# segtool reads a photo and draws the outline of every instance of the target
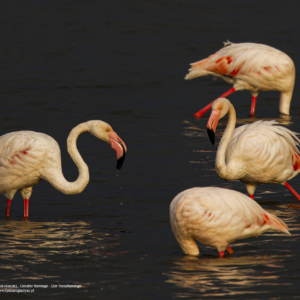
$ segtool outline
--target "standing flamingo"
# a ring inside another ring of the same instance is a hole
[[[254,199],[254,193],[258,185],[263,183],[274,184],[281,184],[286,186],[299,201],[300,195],[286,182],[294,177],[300,172],[300,154],[297,147],[300,141],[295,133],[284,127],[278,126],[278,122],[274,121],[258,121],[248,125],[244,125],[235,129],[236,119],[236,114],[233,106],[230,101],[224,98],[219,98],[213,102],[211,115],[207,124],[207,131],[213,145],[215,141],[215,133],[218,121],[229,112],[229,120],[219,145],[216,157],[216,171],[220,178],[224,180],[239,180],[244,183],[251,198]]]
[[[49,182],[55,188],[61,192],[68,195],[81,193],[89,182],[89,172],[88,167],[83,160],[77,149],[76,143],[78,136],[82,133],[87,131],[96,137],[110,144],[112,149],[116,151],[117,161],[117,169],[121,168],[124,161],[127,149],[125,144],[112,129],[110,125],[102,121],[94,120],[79,124],[70,133],[67,140],[67,148],[70,155],[79,170],[79,175],[76,181],[72,182],[68,182],[64,177],[62,172],[60,148],[57,142],[51,137],[45,134],[31,131],[21,131],[9,133],[0,137],[0,192],[4,194],[7,198],[7,203],[5,216],[9,219],[10,208],[11,202],[17,190],[19,190],[24,200],[24,220],[28,219],[29,211],[29,199],[31,195],[33,186],[43,179]]]
[[[221,78],[228,83],[234,86],[218,98],[226,97],[232,93],[239,90],[250,90],[252,95],[252,101],[250,114],[255,116],[255,111],[256,99],[259,91],[278,91],[280,95],[279,111],[283,114],[289,115],[290,106],[295,80],[295,68],[292,59],[284,53],[272,47],[266,45],[251,43],[239,43],[235,44],[230,42],[224,42],[225,47],[215,53],[207,58],[191,64],[192,66],[184,79],[191,79],[202,76],[211,75],[217,78]],[[211,108],[212,102],[198,112],[193,115],[196,117],[200,117]]]
[[[233,252],[229,244],[237,240],[253,236],[257,237],[268,230],[281,231],[289,235],[290,234],[285,223],[274,215],[266,211],[258,204],[246,196],[239,192],[227,189],[215,187],[196,187],[184,191],[177,195],[172,201],[170,205],[170,220],[172,229],[175,236],[184,253],[191,255],[199,255],[199,250],[195,241],[196,240],[208,246],[214,247],[218,250],[221,257],[224,256],[225,248],[230,255]]]

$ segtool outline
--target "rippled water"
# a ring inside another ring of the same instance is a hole
[[[121,171],[117,175],[115,155],[109,146],[87,134],[79,136],[78,149],[89,166],[91,181],[83,193],[72,196],[62,195],[46,182],[40,182],[34,189],[30,202],[29,222],[22,222],[23,202],[20,195],[16,195],[11,205],[11,221],[4,220],[5,196],[2,197],[0,219],[0,285],[49,285],[48,289],[36,288],[32,294],[1,293],[1,299],[54,299],[228,299],[299,299],[300,283],[299,235],[300,203],[281,185],[262,185],[257,189],[256,200],[267,210],[281,217],[289,225],[292,236],[270,233],[258,237],[238,241],[232,245],[235,255],[220,260],[215,249],[200,245],[200,257],[193,258],[183,255],[172,233],[169,223],[169,204],[175,195],[185,189],[197,186],[220,186],[246,193],[244,185],[238,181],[224,182],[214,172],[214,162],[217,146],[211,145],[206,132],[207,115],[196,121],[192,114],[230,88],[225,83],[208,77],[187,81],[183,80],[190,63],[212,54],[221,47],[223,41],[264,43],[282,50],[292,57],[297,70],[300,62],[299,19],[297,2],[269,1],[168,1],[114,1],[102,2],[94,0],[30,1],[15,0],[0,3],[0,66],[1,93],[0,109],[1,125],[0,134],[18,130],[33,130],[43,132],[55,138],[61,146],[63,170],[66,178],[71,181],[77,178],[77,169],[67,153],[66,139],[71,129],[82,121],[100,119],[109,122],[128,147],[128,155]],[[263,92],[257,97],[257,119],[275,119],[294,131],[300,132],[299,84],[297,78],[290,117],[284,118],[278,114],[278,94],[274,92]],[[229,96],[237,111],[237,126],[255,121],[249,117],[251,93],[244,91]],[[223,132],[227,122],[225,117],[217,128],[217,143]],[[289,183],[300,192],[299,175]],[[81,285],[81,288],[50,288],[59,285]]]

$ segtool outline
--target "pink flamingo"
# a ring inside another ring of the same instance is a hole
[[[257,96],[259,91],[278,91],[280,95],[279,111],[283,114],[289,115],[290,106],[295,80],[295,69],[294,64],[290,57],[284,53],[272,47],[266,45],[251,43],[239,43],[235,44],[230,42],[224,42],[225,47],[221,49],[214,54],[203,60],[193,63],[185,79],[191,79],[202,76],[211,75],[217,78],[221,78],[226,82],[234,86],[218,98],[224,98],[236,91],[243,90],[250,90],[252,95],[252,101],[250,114],[254,116]],[[211,108],[212,102],[198,112],[193,115],[196,117],[200,117]]]
[[[27,220],[29,215],[29,201],[32,191],[32,187],[43,179],[49,182],[55,188],[61,192],[68,195],[81,193],[89,182],[89,170],[78,151],[76,144],[77,139],[80,134],[88,131],[97,138],[109,143],[116,152],[117,160],[117,169],[121,168],[124,161],[127,149],[125,144],[112,129],[110,125],[102,121],[95,120],[79,124],[70,133],[67,140],[67,147],[69,153],[79,170],[79,175],[76,181],[72,182],[68,182],[65,178],[62,172],[60,148],[57,142],[51,137],[45,134],[31,131],[21,131],[9,133],[0,137],[0,192],[4,194],[7,198],[7,203],[5,216],[9,220],[11,202],[16,192],[19,190],[24,200],[24,220]]]
[[[300,172],[300,154],[297,147],[300,142],[295,133],[284,127],[278,126],[276,121],[258,121],[251,124],[241,126],[235,129],[236,119],[236,114],[233,106],[230,101],[224,98],[219,98],[213,102],[211,115],[207,124],[207,131],[213,145],[215,141],[215,132],[219,120],[229,112],[229,120],[219,145],[216,156],[216,171],[220,178],[227,181],[234,180],[239,180],[244,183],[251,198],[254,199],[254,193],[258,185],[263,183],[272,184],[281,184],[286,186],[299,201],[300,195],[286,182],[294,177]]]
[[[203,244],[213,247],[217,249],[220,257],[224,256],[225,249],[230,254],[234,253],[229,245],[236,240],[254,236],[256,237],[268,230],[280,231],[290,235],[288,228],[284,222],[272,214],[267,212],[257,203],[248,197],[237,191],[215,187],[196,187],[184,191],[177,195],[172,201],[170,205],[170,220],[172,229],[175,236],[184,253],[191,255],[199,255],[199,250],[195,241],[197,240]]]

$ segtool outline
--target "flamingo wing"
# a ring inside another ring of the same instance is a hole
[[[49,153],[53,147],[58,148],[59,154],[60,152],[59,147],[56,141],[46,134],[28,131],[20,131],[18,132],[13,132],[0,137],[0,192],[16,189],[22,186],[26,186],[26,182],[30,183],[40,180],[40,174],[39,170],[43,165],[46,158],[51,159],[51,155]]]

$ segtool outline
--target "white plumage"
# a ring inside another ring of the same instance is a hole
[[[299,196],[286,182],[296,176],[300,171],[299,151],[297,147],[300,141],[295,133],[284,127],[278,125],[277,121],[258,121],[248,125],[244,125],[235,129],[236,117],[234,107],[227,99],[219,98],[213,103],[211,116],[207,124],[207,129],[210,136],[214,140],[214,133],[216,129],[218,121],[221,118],[229,111],[229,120],[225,131],[219,145],[216,157],[216,170],[219,176],[225,180],[241,180],[245,185],[252,199],[257,185],[264,183],[273,184],[282,184],[287,186],[293,193],[296,197]]]
[[[248,197],[239,192],[222,188],[214,187],[196,187],[184,191],[177,195],[172,201],[170,205],[170,220],[172,229],[175,236],[184,253],[192,255],[199,255],[199,250],[195,241],[196,240],[204,244],[215,248],[219,251],[219,255],[223,257],[225,249],[233,253],[229,245],[236,240],[242,239],[253,236],[257,237],[268,230],[279,231],[290,234],[285,223],[277,217],[266,211],[258,204]]]
[[[185,79],[192,79],[196,77],[210,75],[222,79],[234,87],[219,97],[225,97],[238,90],[250,90],[252,94],[252,102],[250,114],[254,115],[255,111],[256,98],[259,91],[278,91],[280,95],[279,111],[284,114],[289,115],[290,104],[294,87],[295,77],[295,68],[292,59],[284,53],[272,47],[266,45],[251,43],[239,43],[235,44],[230,42],[225,42],[225,47],[207,58],[191,64],[190,72],[186,75]],[[196,117],[201,117],[211,106],[212,103],[195,114]]]
[[[110,125],[102,121],[95,120],[83,123],[75,127],[71,132],[68,138],[68,151],[77,166],[79,170],[79,176],[75,182],[68,182],[63,176],[61,162],[61,155],[59,145],[53,138],[45,134],[31,131],[22,131],[9,133],[0,137],[0,193],[4,193],[7,198],[6,217],[9,217],[11,201],[18,189],[22,195],[24,200],[24,219],[28,218],[29,202],[33,186],[43,179],[47,181],[58,190],[66,194],[74,194],[82,192],[89,181],[89,173],[88,168],[77,150],[76,143],[78,136],[83,132],[87,131],[96,137],[110,144],[112,148],[116,151],[118,163],[116,168],[120,169],[124,160],[127,149],[125,144],[112,129]]]

